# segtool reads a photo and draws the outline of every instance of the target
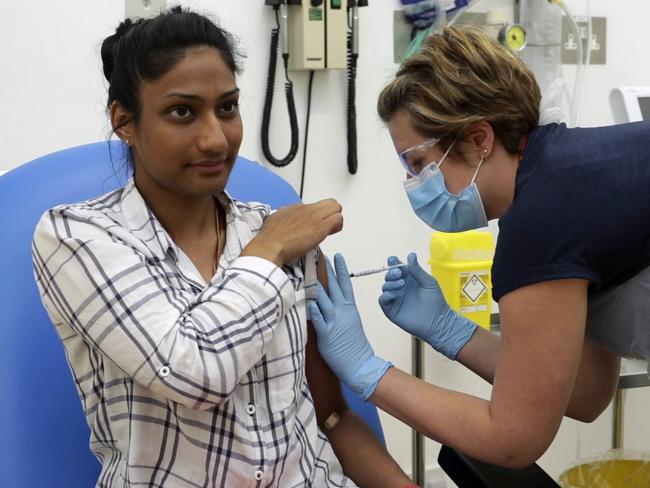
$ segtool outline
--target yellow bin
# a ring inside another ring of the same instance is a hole
[[[438,281],[448,304],[456,311],[473,321],[485,329],[489,329],[492,300],[491,268],[494,254],[494,241],[491,233],[483,231],[467,231],[455,233],[434,232],[431,237],[429,262],[431,273]]]
[[[563,488],[647,488],[650,484],[650,462],[646,459],[605,459],[575,466],[561,474],[559,482]]]

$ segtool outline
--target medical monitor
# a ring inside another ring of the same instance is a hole
[[[610,103],[615,123],[636,122],[634,121],[650,120],[650,86],[639,86],[635,87],[617,87],[612,90],[610,94]]]

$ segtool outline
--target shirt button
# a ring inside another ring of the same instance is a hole
[[[165,378],[163,377],[167,377],[170,373],[171,370],[170,369],[167,365],[163,366],[158,370],[158,372],[159,376]]]
[[[255,480],[259,481],[263,479],[264,474],[263,471],[259,470],[257,470],[254,475],[255,479]]]
[[[248,404],[246,409],[248,414],[252,416],[253,415],[256,413],[256,408],[254,404]]]

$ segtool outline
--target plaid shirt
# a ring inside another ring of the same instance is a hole
[[[230,487],[355,486],[344,474],[325,435],[318,428],[312,399],[305,376],[306,297],[315,291],[315,254],[280,268],[262,258],[237,256],[256,234],[270,211],[267,205],[236,202],[225,194],[219,197],[227,215],[226,245],[215,275],[207,285],[186,254],[173,242],[130,180],[125,188],[79,204],[59,206],[44,213],[36,229],[33,247],[35,274],[44,304],[62,341],[91,432],[90,447],[103,465],[97,487]]]

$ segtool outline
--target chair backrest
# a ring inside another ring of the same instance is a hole
[[[110,191],[123,185],[127,177],[119,178],[111,162],[111,153],[117,161],[122,153],[122,144],[102,142],[76,147],[51,154],[22,165],[0,177],[0,308],[0,376],[3,380],[0,390],[0,487],[34,487],[69,488],[93,486],[99,473],[99,464],[88,448],[89,430],[64,355],[64,350],[42,306],[34,280],[31,261],[31,242],[35,225],[44,211],[56,205],[84,200]],[[239,157],[231,175],[227,190],[239,200],[264,202],[275,208],[298,202],[300,198],[287,182],[258,163]],[[348,403],[368,424],[383,442],[383,435],[375,407],[363,402],[350,391],[344,388]]]

